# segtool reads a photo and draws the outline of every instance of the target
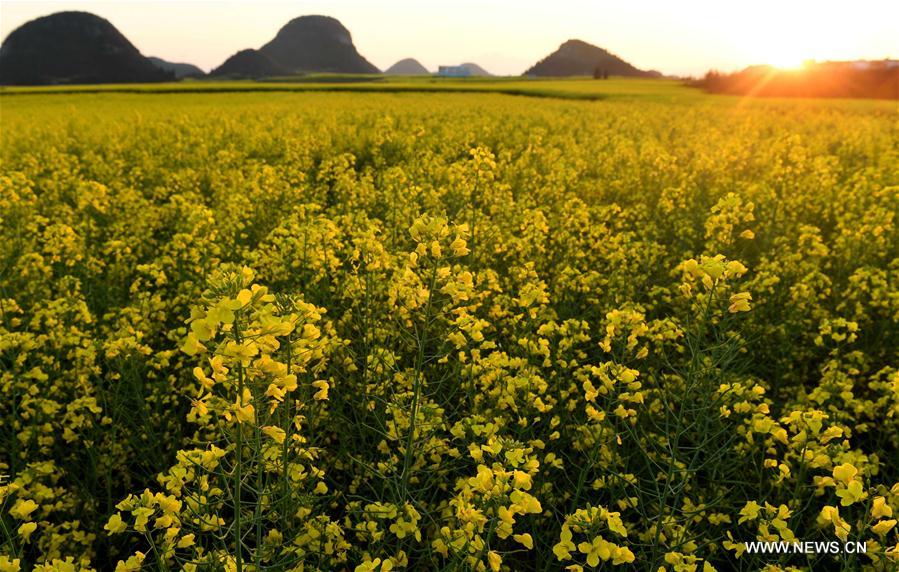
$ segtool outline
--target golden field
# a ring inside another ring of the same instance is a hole
[[[472,94],[413,88],[366,94],[365,89],[159,93],[4,91],[0,101],[0,571],[37,570],[666,570],[897,570],[899,557],[899,117],[894,102],[750,100],[703,95],[668,82],[473,83]],[[867,542],[867,554],[750,554],[746,541]]]

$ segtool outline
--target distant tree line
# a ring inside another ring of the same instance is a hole
[[[783,70],[769,66],[755,66],[736,73],[727,74],[711,71],[691,84],[713,93],[767,97],[815,97],[899,99],[899,62],[887,60],[867,62],[833,62],[813,63],[796,70]]]
[[[606,80],[609,79],[609,75],[608,70],[600,66],[596,66],[594,70],[593,77],[595,79],[602,79]]]

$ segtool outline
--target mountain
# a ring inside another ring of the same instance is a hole
[[[378,69],[359,54],[354,45],[349,31],[336,19],[325,16],[302,16],[292,20],[279,30],[275,38],[258,50],[275,62],[293,72],[375,73],[379,73]]]
[[[569,40],[564,43],[554,52],[540,61],[525,72],[525,75],[561,77],[592,75],[597,72],[613,76],[648,77],[662,77],[659,72],[641,70],[604,49],[579,40]]]
[[[0,84],[36,85],[88,83],[149,82],[172,80],[174,75],[157,67],[145,57],[107,20],[86,12],[69,11],[56,13],[27,22],[9,34],[0,48]]]
[[[200,77],[206,74],[200,68],[192,64],[186,63],[176,63],[167,61],[157,57],[149,56],[148,59],[155,65],[165,71],[172,72],[177,80],[186,77]]]
[[[413,58],[406,58],[397,62],[388,68],[384,73],[390,75],[428,75],[431,73],[419,62]]]
[[[476,63],[469,63],[471,62],[461,64],[460,67],[464,68],[469,70],[469,76],[492,76],[492,74],[484,69]]]
[[[290,70],[273,61],[261,51],[252,49],[244,49],[231,56],[222,64],[208,74],[212,77],[242,77],[255,78],[290,74]]]

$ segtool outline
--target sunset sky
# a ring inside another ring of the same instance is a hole
[[[208,71],[239,49],[264,45],[291,18],[308,14],[324,14],[338,18],[351,32],[359,52],[382,70],[403,57],[415,57],[432,71],[439,65],[473,61],[495,74],[517,75],[572,37],[604,47],[637,66],[678,75],[701,74],[709,69],[732,70],[759,63],[794,66],[805,60],[899,58],[899,2],[892,0],[857,0],[851,3],[826,0],[760,0],[753,3],[723,2],[719,0],[633,0],[626,2],[575,0],[530,1],[458,0],[451,2],[423,2],[419,0],[239,1],[200,0],[38,1],[0,0],[0,34],[3,38],[26,21],[61,10],[89,11],[109,20],[145,54],[195,64]]]

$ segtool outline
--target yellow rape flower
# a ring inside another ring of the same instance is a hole
[[[892,508],[886,503],[886,499],[882,496],[878,496],[873,498],[871,512],[872,517],[877,518],[889,517],[892,516]]]
[[[522,513],[529,514],[537,514],[542,512],[542,506],[538,499],[529,494],[518,490],[516,490],[511,493],[510,497],[513,502]]]
[[[467,247],[467,242],[460,237],[458,237],[451,243],[450,248],[454,256],[458,257],[467,255],[470,251]]]
[[[612,545],[600,536],[596,536],[591,543],[583,542],[578,545],[578,550],[582,553],[586,555],[587,564],[593,567],[597,567],[600,561],[606,561],[610,559],[612,555]]]
[[[195,377],[200,383],[203,388],[207,390],[211,390],[216,382],[207,376],[201,367],[196,367],[192,370]]]
[[[817,519],[820,526],[821,525],[832,524],[837,537],[844,541],[848,538],[848,535],[851,530],[851,525],[840,517],[838,508],[833,506],[825,506],[821,511]]]
[[[864,490],[861,482],[857,480],[854,480],[844,489],[837,490],[836,494],[841,500],[841,506],[849,506],[861,500],[865,499],[868,495]]]
[[[753,501],[748,501],[740,512],[741,517],[737,522],[741,524],[747,521],[757,520],[761,506],[757,502]]]
[[[747,272],[747,268],[739,261],[734,260],[728,262],[725,266],[726,272],[728,276],[732,276],[737,277],[741,276]]]
[[[156,497],[160,509],[166,514],[174,514],[180,511],[182,504],[176,497],[162,494],[157,494]]]
[[[850,463],[845,463],[833,468],[833,478],[847,485],[858,473],[858,469]]]
[[[745,543],[740,542],[738,543],[734,541],[732,534],[729,530],[727,533],[727,539],[721,544],[725,549],[734,551],[737,558],[740,558],[745,551],[746,551],[746,547]]]
[[[27,543],[29,540],[32,533],[34,533],[37,528],[37,524],[34,522],[28,522],[19,526],[18,533],[23,541]]]
[[[377,571],[382,572],[388,572],[394,568],[393,563],[390,559],[381,560],[381,558],[376,558],[372,560],[368,560],[356,566],[353,572],[373,572]]]
[[[747,312],[751,309],[749,303],[752,298],[750,293],[746,292],[741,292],[730,296],[729,300],[730,304],[728,309],[730,313]]]
[[[141,569],[145,556],[143,552],[137,552],[125,561],[119,561],[116,566],[115,572],[137,572]]]
[[[563,525],[560,535],[560,540],[553,548],[553,552],[559,561],[563,561],[571,558],[571,551],[575,550],[577,547],[572,541],[573,535],[571,530],[567,525]]]
[[[318,390],[313,396],[313,399],[318,400],[327,400],[329,387],[328,382],[323,380],[318,380],[313,382],[312,381],[312,386]]]
[[[888,532],[897,524],[897,520],[893,519],[888,520],[883,520],[879,522],[871,528],[872,531],[880,536],[884,536]]]
[[[238,423],[253,423],[255,420],[255,409],[253,405],[249,403],[245,405],[241,405],[239,400],[234,404],[234,413]]]
[[[524,546],[528,549],[533,549],[533,541],[532,536],[528,533],[523,534],[517,534],[513,535],[513,539]]]
[[[127,530],[127,526],[121,517],[120,513],[114,513],[110,518],[104,527],[104,530],[106,530],[111,534],[116,534],[124,532]]]
[[[514,513],[506,507],[500,506],[497,512],[497,515],[501,521],[501,525],[507,525],[510,531],[515,522],[514,516],[516,514]]]
[[[240,307],[243,307],[250,303],[253,297],[253,293],[247,289],[242,289],[236,297],[236,301],[240,304]]]
[[[190,546],[194,545],[195,541],[195,535],[192,533],[185,535],[180,539],[176,545],[176,547],[181,549],[190,547]]]
[[[629,548],[621,546],[612,545],[612,561],[613,565],[625,564],[634,562],[635,556]]]
[[[9,510],[9,514],[15,518],[21,520],[26,520],[32,512],[34,512],[39,506],[36,502],[30,499],[23,499],[19,498],[14,504],[13,507]]]
[[[237,359],[241,362],[244,367],[248,366],[251,359],[259,353],[259,348],[254,342],[248,342],[238,343],[234,341],[228,341],[224,349],[224,354],[225,356]]]
[[[262,428],[262,432],[269,437],[279,444],[283,444],[285,440],[286,434],[284,430],[278,427],[272,426],[266,426]]]
[[[490,568],[493,572],[499,572],[502,562],[502,557],[498,553],[494,551],[490,551],[488,554],[488,561]]]

